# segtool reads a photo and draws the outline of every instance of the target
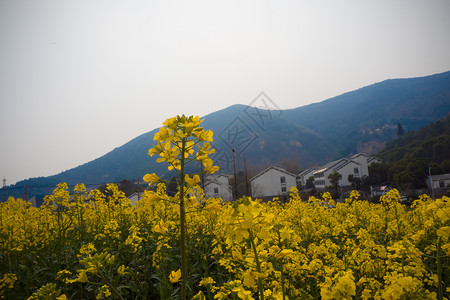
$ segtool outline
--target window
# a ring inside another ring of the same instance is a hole
[[[215,186],[214,191],[215,196],[218,196],[219,192],[219,190],[217,186],[216,188]]]
[[[286,193],[286,187],[282,187],[282,193]]]
[[[354,174],[359,174],[359,169],[358,168],[354,168]]]
[[[282,176],[280,177],[281,183],[286,183],[285,178],[285,176]]]
[[[439,181],[439,186],[440,188],[444,188],[445,186],[445,185],[444,181],[440,180],[442,181]]]

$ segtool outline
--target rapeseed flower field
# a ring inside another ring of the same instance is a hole
[[[0,206],[0,299],[289,299],[445,299],[449,297],[450,219],[450,198],[432,199],[424,194],[410,206],[402,205],[398,191],[392,190],[376,204],[362,200],[355,190],[345,202],[335,202],[327,192],[319,198],[300,199],[298,191],[294,188],[290,190],[290,202],[283,204],[275,200],[267,203],[247,197],[224,203],[219,197],[206,199],[199,185],[198,174],[186,174],[184,167],[194,161],[203,163],[205,172],[212,173],[218,170],[208,156],[211,152],[212,132],[202,130],[198,117],[177,116],[168,120],[155,138],[157,145],[149,150],[149,155],[156,155],[180,176],[178,193],[172,197],[167,195],[165,185],[155,173],[144,176],[146,182],[158,184],[156,190],[144,192],[137,204],[132,205],[115,184],[108,184],[105,194],[95,190],[88,192],[83,184],[75,186],[71,197],[67,184],[61,183],[45,200],[45,204],[37,208],[22,200],[11,198]]]

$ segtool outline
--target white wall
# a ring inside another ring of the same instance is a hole
[[[356,157],[352,157],[352,160],[355,161],[360,164],[360,172],[359,177],[361,178],[364,176],[369,176],[368,166],[367,161],[367,156],[363,154],[361,154]]]
[[[129,196],[129,199],[132,205],[133,205],[138,201],[138,197],[139,198],[137,193],[133,193],[133,194]]]
[[[342,175],[342,179],[339,182],[339,186],[350,186],[351,184],[348,180],[348,175],[353,174],[351,175],[356,175],[354,172],[354,168],[358,168],[358,172],[360,177],[361,175],[361,169],[359,165],[355,163],[350,162],[341,168],[338,169],[337,172]],[[315,184],[316,189],[319,191],[324,191],[326,187],[331,185],[330,181],[327,177],[331,174],[334,173],[335,169],[331,168],[323,172],[325,177],[315,178],[317,180],[323,180],[325,181],[325,185],[321,185]]]
[[[440,185],[441,182],[443,182],[444,188],[450,185],[450,179],[444,179],[440,180],[432,180],[432,187],[433,189],[437,189],[442,188]],[[427,184],[429,187],[429,176],[427,179]]]
[[[360,175],[357,177],[361,177],[361,169],[359,165],[354,163],[350,163],[346,165],[338,170],[336,171],[342,175],[342,179],[339,181],[339,185],[346,186],[350,186],[351,184],[348,180],[348,176],[350,175],[354,175],[356,178],[356,175]],[[357,168],[359,172],[359,174],[355,174],[354,172],[354,168]]]
[[[325,186],[327,185],[328,180],[327,175],[328,177],[328,172],[326,176],[321,176],[321,177],[314,176],[314,183],[315,187],[318,191],[322,191],[325,190]],[[319,185],[319,181],[324,181],[323,185],[321,182]],[[325,172],[320,172],[323,173],[325,175]]]
[[[204,190],[206,198],[210,198],[217,197],[217,196],[214,192],[215,187],[216,188],[218,189],[218,197],[222,198],[223,201],[232,201],[232,192],[231,187],[229,184],[228,178],[225,176],[217,176],[211,175],[215,177],[210,179],[206,185]]]
[[[310,171],[306,173],[299,177],[299,183],[303,186],[307,185],[306,184],[306,182],[310,176],[314,177],[314,172],[318,170],[316,169],[311,169]]]
[[[273,168],[272,168],[263,174],[255,178],[251,181],[252,195],[254,197],[274,196],[283,194],[282,189],[282,185],[286,188],[286,192],[287,194],[292,186],[296,187],[296,181],[295,176],[285,173]],[[281,177],[285,176],[285,183],[283,184],[281,182]]]

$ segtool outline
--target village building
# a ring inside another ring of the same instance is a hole
[[[387,194],[388,191],[389,193],[390,187],[391,186],[385,185],[381,186],[379,185],[375,186],[370,186],[370,197],[378,197]]]
[[[352,175],[355,177],[361,177],[361,165],[355,161],[345,158],[343,158],[338,160],[331,162],[324,166],[320,169],[314,172],[314,180],[315,188],[320,192],[324,192],[328,186],[332,186],[331,185],[330,179],[327,177],[331,174],[335,172],[339,173],[342,177],[339,181],[339,187],[348,187],[352,185],[348,180],[348,176]]]
[[[316,188],[320,193],[326,190],[326,187],[331,185],[330,181],[328,178],[329,175],[335,172],[339,173],[342,177],[339,182],[339,186],[344,189],[347,190],[351,189],[351,184],[348,180],[349,175],[361,179],[369,175],[369,171],[368,167],[374,163],[381,163],[382,161],[378,158],[369,156],[364,153],[359,153],[354,155],[349,158],[344,158],[331,162],[320,168],[314,172],[314,184]]]
[[[286,171],[286,168],[279,166],[271,166],[250,179],[252,193],[252,197],[259,198],[265,201],[271,200],[275,197],[279,197],[283,201],[288,201],[288,194],[291,188],[292,187],[296,187],[296,176],[290,172]]]
[[[316,167],[311,167],[301,172],[296,176],[297,186],[301,186],[305,187],[306,186],[306,182],[310,177],[314,177],[314,172],[318,170],[318,168]]]
[[[209,175],[205,178],[204,187],[205,198],[220,198],[224,201],[232,201],[233,199],[232,187],[229,183],[229,176],[222,174],[216,175]]]
[[[430,191],[432,195],[436,196],[434,197],[439,197],[443,195],[448,191],[450,190],[450,174],[442,174],[438,175],[434,175],[428,176],[427,180],[427,184]]]
[[[127,197],[130,201],[132,205],[135,205],[137,201],[141,200],[140,199],[140,195],[143,193],[136,192]]]
[[[383,163],[381,162],[383,161],[378,158],[370,156],[364,153],[359,153],[350,157],[350,159],[360,164],[361,168],[361,172],[360,176],[361,178],[364,176],[369,176],[369,173],[368,168],[371,164],[376,163]]]
[[[368,163],[369,156],[363,153],[359,153],[350,157],[350,161],[351,160],[358,163],[360,168],[360,173],[354,176],[362,178],[364,176],[369,176]]]
[[[37,207],[38,208],[42,205],[43,205],[45,201],[44,200],[45,196],[43,195],[35,195],[28,200],[31,204],[33,207]]]

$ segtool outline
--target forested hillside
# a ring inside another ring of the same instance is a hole
[[[429,168],[432,174],[439,174],[450,173],[450,115],[440,120],[431,123],[420,130],[412,132],[408,132],[401,137],[388,143],[383,151],[377,155],[385,162],[383,164],[372,167],[373,177],[379,176],[382,181],[387,179],[396,187],[405,189],[412,188],[420,188],[425,187],[425,180],[429,173]]]

